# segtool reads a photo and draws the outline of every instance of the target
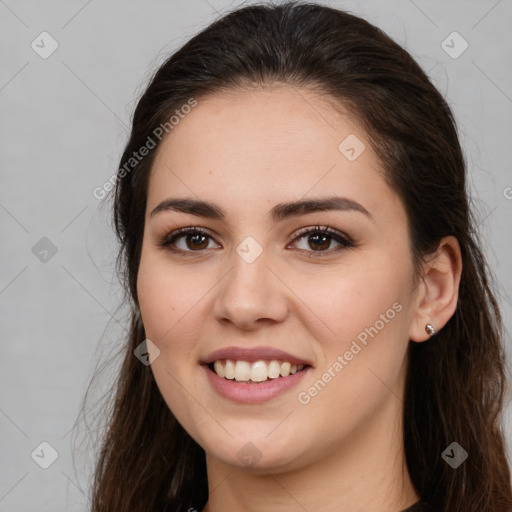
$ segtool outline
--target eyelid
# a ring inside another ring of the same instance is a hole
[[[287,242],[287,246],[291,243],[302,238],[306,235],[323,234],[335,240],[341,246],[337,248],[324,251],[311,251],[300,249],[297,251],[310,253],[310,257],[325,257],[344,249],[354,248],[356,244],[349,236],[342,232],[329,226],[314,225],[304,227],[293,233]],[[201,234],[215,241],[214,237],[204,228],[194,225],[190,225],[185,227],[176,229],[165,235],[161,238],[157,245],[166,249],[176,254],[182,254],[193,255],[194,253],[201,254],[205,252],[205,249],[196,251],[190,250],[172,249],[171,246],[175,241],[189,234]]]
[[[354,244],[353,240],[349,236],[342,232],[329,226],[325,225],[317,225],[313,226],[309,226],[301,228],[293,234],[290,238],[288,243],[292,242],[302,237],[307,234],[314,234],[318,233],[327,235],[334,238],[341,238],[345,242],[349,244]]]
[[[212,234],[204,228],[194,225],[190,225],[185,227],[176,229],[166,234],[160,238],[157,245],[166,248],[170,246],[175,240],[188,234],[201,234],[207,236],[213,240],[214,238]],[[177,250],[174,252],[204,252],[202,251],[185,251]]]

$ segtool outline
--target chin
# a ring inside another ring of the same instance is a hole
[[[263,435],[259,432],[252,436],[246,432],[244,435],[236,436],[232,438],[214,441],[209,437],[208,441],[202,445],[208,456],[215,458],[230,466],[256,473],[279,473],[295,469],[300,465],[307,463],[296,449],[305,447],[302,439],[285,436],[278,438],[267,434]]]

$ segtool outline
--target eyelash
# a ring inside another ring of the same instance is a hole
[[[338,252],[342,250],[355,247],[354,242],[347,236],[338,231],[333,229],[328,226],[316,226],[312,227],[301,228],[299,231],[289,243],[290,243],[305,237],[305,235],[314,235],[323,234],[333,239],[341,245],[335,250],[317,251],[311,251],[300,249],[300,251],[311,252],[310,257],[315,258],[321,258]],[[186,255],[203,252],[205,250],[191,251],[185,251],[180,249],[170,248],[176,241],[186,235],[201,235],[212,238],[208,233],[199,227],[193,226],[178,229],[166,235],[159,241],[158,246],[165,248],[174,253]]]

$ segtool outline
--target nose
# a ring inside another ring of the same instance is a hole
[[[287,299],[287,287],[279,277],[279,272],[277,266],[272,264],[265,249],[256,260],[251,262],[246,261],[235,252],[232,260],[233,264],[232,268],[220,282],[213,310],[216,320],[225,324],[231,324],[242,330],[249,331],[257,329],[266,324],[281,323],[288,314],[289,303]]]

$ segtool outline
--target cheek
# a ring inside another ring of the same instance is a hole
[[[182,268],[170,267],[161,255],[142,252],[137,283],[137,291],[142,319],[146,335],[158,348],[159,354],[150,365],[157,385],[164,400],[169,408],[182,424],[188,425],[191,432],[196,434],[196,427],[191,427],[202,415],[196,401],[190,399],[190,394],[197,396],[193,383],[195,367],[199,357],[194,340],[198,338],[201,324],[197,316],[201,314],[202,299],[209,288],[202,280],[197,282]]]
[[[304,273],[297,275],[294,290],[308,308],[315,313],[322,322],[323,341],[334,350],[340,350],[348,342],[361,334],[360,338],[364,340],[366,330],[375,326],[379,332],[391,332],[391,328],[404,327],[407,319],[404,312],[409,302],[412,268],[411,263],[404,257],[398,258],[398,254],[378,252],[355,263],[351,262],[331,272],[315,273],[306,278]]]
[[[168,355],[172,352],[172,357],[165,357],[166,364],[174,364],[186,359],[194,359],[197,348],[193,341],[199,337],[202,322],[200,317],[206,313],[208,291],[214,286],[213,277],[209,278],[207,272],[201,274],[200,279],[193,266],[179,265],[171,265],[166,259],[164,254],[143,249],[137,281],[137,290],[141,314],[147,337],[155,343],[164,354]]]
[[[359,266],[351,265],[337,275],[325,280],[326,294],[310,294],[310,308],[316,311],[329,328],[323,341],[324,357],[319,372],[330,372],[337,377],[325,375],[329,390],[316,399],[313,408],[319,407],[318,412],[329,409],[329,401],[334,400],[343,402],[343,410],[361,410],[361,400],[366,400],[370,411],[372,400],[376,405],[389,391],[386,382],[391,388],[399,377],[408,345],[408,327],[410,320],[410,297],[412,266],[406,251],[402,254],[382,252]]]
[[[183,279],[179,278],[179,273],[166,267],[160,254],[155,254],[151,249],[146,249],[143,245],[137,280],[137,291],[141,313],[147,337],[162,342],[166,337],[166,333],[170,334],[175,327],[180,318],[184,316],[190,297],[190,293],[183,293]]]
[[[361,407],[362,400],[367,402],[368,408],[366,412],[373,410],[370,401],[375,405],[384,399],[389,390],[383,382],[392,387],[399,377],[408,345],[408,327],[410,319],[410,293],[412,265],[406,257],[402,256],[398,265],[397,254],[381,253],[359,265],[351,264],[335,274],[311,280],[308,287],[303,287],[298,293],[307,298],[305,302],[310,309],[318,314],[322,321],[322,338],[318,338],[322,348],[318,371],[314,378],[327,383],[325,393],[322,383],[318,383],[317,389],[322,391],[311,390],[313,408],[320,415],[326,410],[333,411],[329,403],[342,403],[338,425],[344,421],[343,411],[358,410],[363,414]],[[316,386],[313,380],[302,389],[310,396],[307,386]],[[325,290],[322,294],[311,290]]]

